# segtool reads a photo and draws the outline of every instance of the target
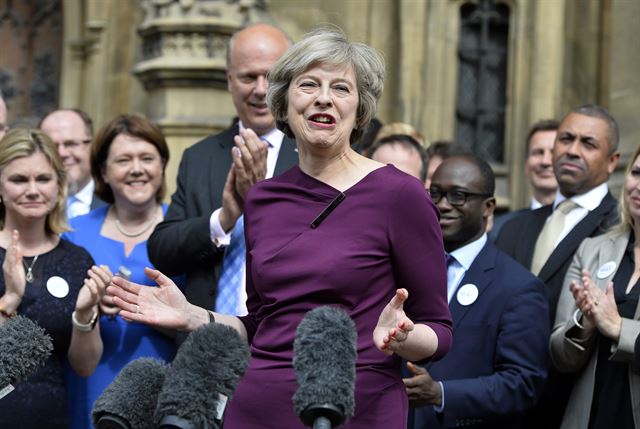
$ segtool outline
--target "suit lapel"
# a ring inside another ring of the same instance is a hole
[[[533,211],[531,215],[531,223],[524,226],[524,232],[520,239],[521,241],[516,249],[514,260],[523,261],[524,266],[530,269],[537,239],[541,232],[545,224],[547,217],[552,213],[552,205],[548,205]]]
[[[234,125],[214,137],[213,150],[208,151],[210,157],[206,168],[208,168],[209,186],[204,189],[218,190],[219,195],[209,192],[207,197],[209,201],[209,205],[208,210],[213,211],[222,205],[221,195],[221,191],[224,187],[225,181],[232,162],[231,150],[233,146],[233,137],[239,133],[239,129],[238,125]],[[225,170],[222,175],[220,169]]]
[[[298,163],[298,155],[296,146],[294,140],[286,136],[285,136],[282,142],[282,145],[279,152],[274,172],[274,177],[286,171]]]
[[[483,293],[492,281],[491,272],[495,265],[495,261],[497,250],[489,240],[476,257],[469,269],[465,274],[458,288],[468,284],[474,284],[478,289],[478,298],[472,303],[468,305],[461,305],[457,298],[457,289],[452,297],[449,305],[453,323],[454,332],[458,325],[472,307],[478,303],[481,298]]]
[[[572,257],[580,243],[587,237],[594,236],[594,232],[605,223],[615,205],[613,198],[607,195],[600,205],[590,213],[573,228],[570,232],[558,245],[552,253],[541,270],[538,277],[545,282],[554,275],[556,271],[562,267],[567,259]]]

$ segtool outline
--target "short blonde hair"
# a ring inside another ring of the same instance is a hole
[[[640,145],[634,153],[629,162],[625,170],[623,186],[622,185],[618,204],[619,216],[619,222],[610,229],[613,234],[623,234],[633,229],[635,224],[630,212],[628,204],[625,198],[625,188],[624,184],[633,167],[634,163],[640,154]]]
[[[10,163],[17,159],[30,156],[37,152],[42,153],[52,166],[57,178],[58,191],[55,205],[52,211],[47,214],[45,225],[46,232],[52,234],[60,234],[70,229],[67,222],[66,209],[67,189],[66,174],[54,143],[45,133],[37,129],[16,128],[9,131],[0,141],[0,172]],[[6,215],[4,202],[0,202],[0,229],[4,228]]]
[[[269,86],[267,96],[267,102],[276,122],[276,126],[288,136],[295,137],[288,124],[287,116],[288,100],[287,93],[292,80],[313,66],[324,64],[343,66],[351,66],[354,72],[359,99],[356,117],[356,128],[351,133],[350,142],[355,143],[362,137],[368,124],[375,115],[378,101],[382,93],[384,85],[385,67],[383,58],[376,50],[362,43],[349,42],[343,31],[335,26],[324,26],[305,35],[302,40],[292,46],[273,67],[268,75]]]

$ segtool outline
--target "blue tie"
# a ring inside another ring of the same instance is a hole
[[[244,273],[245,253],[246,249],[245,245],[244,234],[243,215],[238,218],[231,236],[230,243],[225,252],[222,271],[218,282],[217,295],[215,305],[216,312],[232,315],[237,315],[241,284]]]

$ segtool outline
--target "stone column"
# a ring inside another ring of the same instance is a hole
[[[142,43],[142,60],[135,65],[133,72],[143,84],[147,94],[147,116],[161,126],[170,148],[171,159],[166,172],[169,194],[173,193],[178,166],[184,149],[209,134],[220,131],[230,125],[236,113],[227,90],[226,73],[226,46],[231,34],[242,26],[253,21],[265,8],[263,1],[255,0],[142,0],[144,19],[138,30]]]

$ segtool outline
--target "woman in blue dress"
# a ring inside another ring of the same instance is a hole
[[[91,160],[92,173],[96,184],[95,194],[110,204],[69,221],[73,230],[64,235],[68,240],[88,250],[98,265],[106,265],[111,271],[139,283],[152,286],[152,282],[143,275],[143,268],[151,265],[147,254],[146,243],[156,224],[163,219],[166,208],[161,202],[165,194],[164,172],[169,156],[168,147],[159,128],[140,116],[124,115],[115,118],[98,133],[92,147]],[[101,299],[99,323],[91,330],[85,333],[85,357],[80,365],[74,364],[75,372],[67,367],[66,377],[71,428],[91,428],[90,414],[93,403],[127,363],[141,356],[155,357],[170,362],[175,352],[175,346],[172,338],[153,328],[137,323],[127,323],[119,317],[108,294]]]

